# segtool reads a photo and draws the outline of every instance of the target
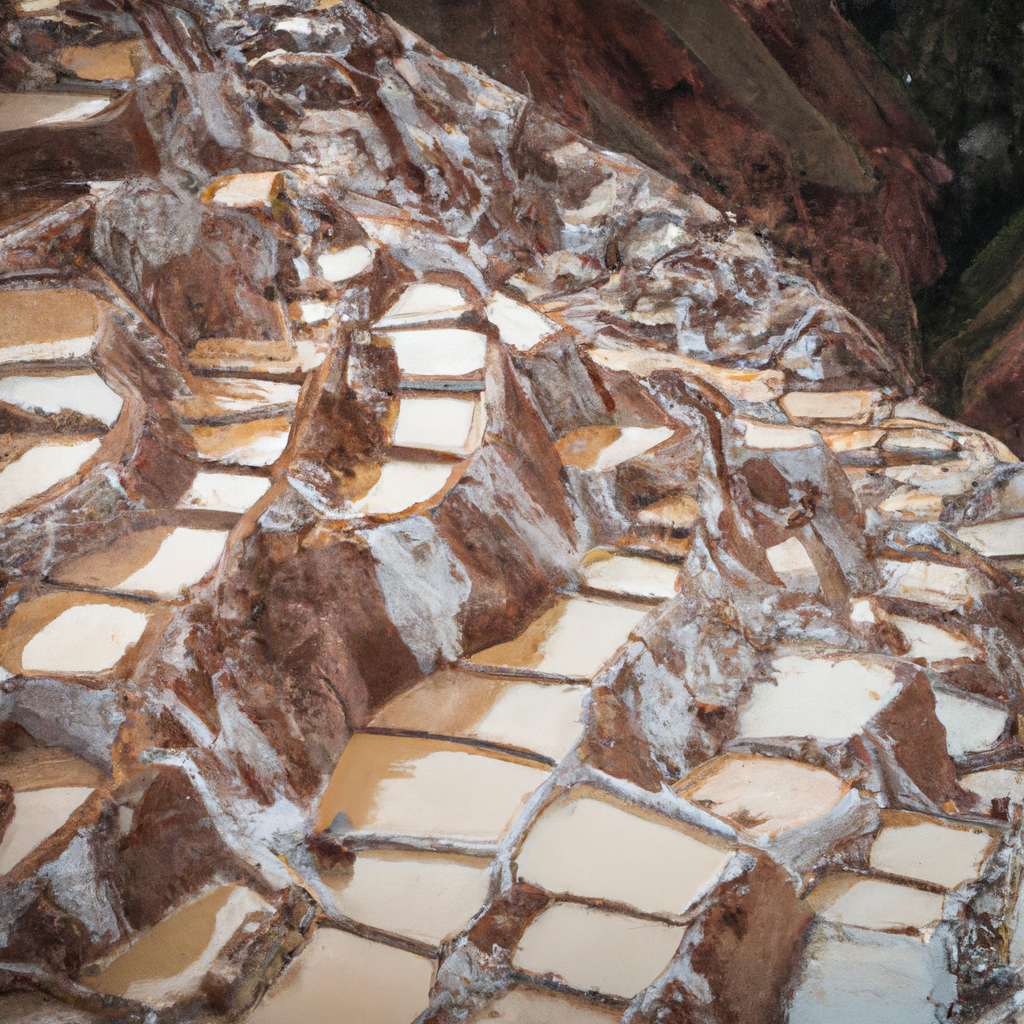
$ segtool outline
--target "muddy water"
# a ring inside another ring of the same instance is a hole
[[[0,844],[0,875],[6,874],[17,864],[64,824],[70,816],[93,792],[92,788],[78,786],[41,789],[27,792],[18,792],[15,796],[15,814]]]
[[[257,894],[242,886],[228,885],[213,890],[174,912],[140,938],[97,975],[83,977],[83,983],[97,992],[144,1001],[157,1007],[168,1004],[193,992],[214,963],[219,952],[250,915],[264,916],[271,909]]]
[[[108,779],[98,768],[69,751],[58,747],[43,748],[33,747],[23,750],[6,750],[0,753],[0,778],[9,783],[15,793],[40,790],[83,787],[93,789],[103,785]]]
[[[779,403],[788,416],[795,420],[829,420],[854,424],[863,424],[870,420],[877,398],[877,393],[861,390],[852,390],[841,392],[790,392],[780,398]]]
[[[620,1012],[600,1005],[590,1004],[568,994],[557,994],[538,989],[514,988],[505,992],[468,1019],[468,1024],[543,1024],[608,1024],[622,1020]]]
[[[474,738],[534,752],[560,761],[581,733],[580,719],[582,700],[589,688],[581,685],[523,682],[473,674],[447,671],[430,677],[390,702],[370,721],[373,726],[421,731],[458,738]]]
[[[434,973],[434,961],[341,931],[321,928],[300,952],[264,1000],[247,1020],[247,1024],[411,1024],[427,1006]]]
[[[505,832],[534,790],[547,778],[548,771],[531,762],[485,754],[478,749],[441,741],[358,734],[348,743],[321,801],[317,830],[324,831],[341,811],[355,828],[399,835],[426,836],[494,842]]]
[[[119,538],[108,546],[98,551],[66,559],[51,573],[51,577],[58,582],[102,589],[113,589],[129,575],[140,569],[152,560],[172,531],[170,526],[155,529],[137,530]]]
[[[175,528],[164,541],[150,561],[120,582],[118,589],[148,593],[166,597],[174,596],[184,587],[194,585],[211,571],[220,559],[229,532],[184,528]]]
[[[667,440],[674,434],[670,427],[629,427],[597,426],[581,428],[563,437],[556,445],[564,465],[602,473],[648,451]]]
[[[641,911],[671,915],[682,914],[700,893],[715,882],[732,856],[731,849],[702,841],[669,821],[632,812],[598,796],[567,800],[547,809],[531,829],[517,857],[519,876],[553,893],[624,903]]]
[[[125,40],[116,42],[101,43],[91,46],[72,46],[63,48],[57,55],[58,61],[75,72],[79,78],[90,81],[121,80],[134,78],[141,63],[144,46],[141,40]]]
[[[541,913],[526,929],[514,957],[514,965],[521,969],[541,974],[553,973],[573,988],[629,998],[649,985],[667,968],[681,941],[685,929],[568,903],[556,903]]]
[[[249,422],[220,426],[194,426],[189,429],[196,443],[200,459],[253,467],[263,467],[273,465],[287,446],[291,422],[282,416]]]
[[[460,931],[482,906],[487,895],[490,876],[490,860],[480,858],[391,851],[365,851],[358,854],[353,869],[324,877],[342,912],[354,920],[383,930],[436,945]]]
[[[88,93],[72,93],[29,92],[25,93],[0,93],[0,133],[45,124],[82,120],[101,112],[110,104],[109,98]]]

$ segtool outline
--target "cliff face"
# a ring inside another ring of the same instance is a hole
[[[1019,348],[1015,338],[1020,320],[1021,224],[1020,196],[1024,180],[1024,140],[1020,112],[1024,103],[1024,43],[1018,6],[1005,0],[979,5],[959,0],[925,3],[909,0],[888,3],[854,0],[841,5],[900,79],[934,130],[953,179],[940,193],[936,221],[950,270],[919,297],[926,365],[937,382],[937,397],[944,410],[997,434],[1020,454],[1024,410],[1016,380]]]
[[[879,199],[873,161],[896,145],[868,108],[815,81],[846,30],[822,10],[808,50],[775,8],[718,9],[714,39],[679,6],[627,22],[638,60],[658,29],[679,60],[671,108],[692,133],[712,108],[736,154],[767,153],[792,192],[732,179],[772,227],[761,236],[675,146],[669,177],[550,118],[542,105],[360,4],[23,0],[0,28],[22,91],[0,93],[0,215],[0,1020],[404,1024],[487,1020],[773,1022],[989,1020],[1012,1011],[1024,949],[1019,908],[1024,529],[1019,463],[1001,442],[922,405],[901,348],[826,291],[813,267],[770,239],[791,230],[801,246]],[[746,91],[715,45],[724,38],[759,71]],[[607,100],[573,72],[582,118]],[[628,109],[625,58],[618,97],[599,127]],[[765,95],[785,108],[769,131]]]
[[[420,0],[387,0],[378,6],[449,54],[476,64],[505,83],[527,93],[558,120],[607,147],[629,153],[701,196],[723,212],[729,211],[811,266],[820,281],[881,332],[915,366],[919,344],[911,295],[940,275],[944,265],[931,216],[939,187],[950,179],[929,129],[912,110],[899,83],[868,52],[860,37],[829,4],[802,0],[755,3],[697,0],[680,3],[603,0],[598,3],[425,3]]]

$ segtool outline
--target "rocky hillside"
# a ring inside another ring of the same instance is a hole
[[[244,3],[239,0],[23,0],[4,10],[0,238],[0,1021],[52,1024],[227,1022],[337,1024],[861,1021],[1008,1023],[1020,999],[1024,673],[1024,488],[1017,459],[1001,441],[935,413],[915,394],[911,353],[843,303],[824,271],[799,257],[834,239],[830,257],[882,259],[878,195],[905,188],[922,211],[940,164],[923,148],[898,151],[803,93],[827,58],[798,67],[753,13],[722,7],[671,103],[716,106],[738,152],[773,152],[772,174],[807,176],[798,207],[754,231],[757,196],[737,177],[735,206],[692,167],[650,166],[551,117],[549,108],[353,0]],[[723,39],[744,47],[759,71],[742,104],[729,96]],[[905,242],[881,278],[901,287],[932,258]],[[689,9],[645,6],[636,45]],[[774,129],[755,108],[764,94],[793,101]],[[821,48],[845,38],[824,11]]]

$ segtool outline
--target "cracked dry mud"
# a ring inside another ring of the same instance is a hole
[[[0,95],[5,200],[0,238],[0,780],[0,1021],[375,1024],[673,1022],[1009,1022],[1021,1000],[1024,609],[1024,474],[1003,444],[931,412],[887,343],[754,234],[632,159],[597,150],[511,91],[354,2],[23,0],[1,28],[25,88]]]

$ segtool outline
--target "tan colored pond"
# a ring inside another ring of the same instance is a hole
[[[575,989],[628,998],[650,985],[669,965],[683,937],[684,929],[570,903],[555,903],[535,918],[527,928],[514,955],[515,967],[540,975],[553,975]]]
[[[599,795],[564,800],[547,809],[531,828],[517,857],[518,876],[551,892],[626,904],[645,913],[681,915],[699,895],[716,882],[732,855],[732,849],[703,841],[668,819],[629,810]]]
[[[410,1024],[427,1008],[434,971],[434,961],[396,948],[333,929],[321,928],[314,934],[264,1000],[247,1020],[247,1024],[404,1024]]]
[[[72,786],[39,789],[15,794],[15,814],[0,843],[0,875],[6,874],[51,835],[64,825],[70,816],[94,792],[90,787]]]
[[[340,811],[356,829],[405,836],[420,836],[494,842],[505,832],[535,789],[548,777],[548,770],[533,762],[489,754],[473,747],[438,740],[358,734],[349,741],[320,802],[317,831],[328,828]]]
[[[519,681],[461,672],[445,671],[428,678],[388,703],[369,723],[376,727],[422,731],[455,738],[471,738],[531,751],[561,761],[583,731],[580,722],[582,700],[589,688],[583,685]]]

